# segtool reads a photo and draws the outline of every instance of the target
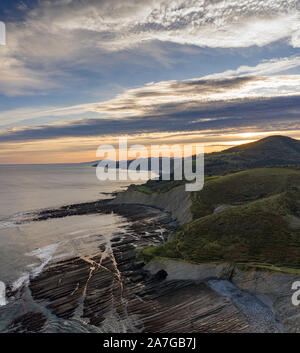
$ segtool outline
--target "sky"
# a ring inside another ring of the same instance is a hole
[[[300,139],[300,0],[96,0],[0,0],[0,19],[6,26],[6,45],[0,45],[0,164],[81,162],[95,160],[97,147],[102,144],[116,144],[119,136],[128,136],[129,144],[204,144],[206,152],[217,151],[274,134],[281,134]]]

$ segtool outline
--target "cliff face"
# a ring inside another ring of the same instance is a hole
[[[220,294],[227,297],[249,317],[252,322],[255,320],[259,331],[269,330],[270,327],[274,326],[276,332],[300,332],[300,315],[299,306],[294,306],[291,299],[294,292],[292,289],[292,284],[299,279],[299,274],[291,274],[272,271],[242,270],[226,263],[214,264],[216,263],[193,264],[181,261],[166,259],[157,259],[146,265],[145,269],[153,275],[162,270],[167,273],[166,281],[170,281],[186,279],[201,282],[203,281],[209,284],[211,288]]]
[[[232,278],[232,283],[236,285],[241,289],[250,293],[258,295],[267,305],[271,307],[278,317],[287,328],[289,332],[300,332],[300,307],[292,304],[292,296],[295,292],[292,288],[292,284],[299,280],[300,274],[289,274],[273,272],[255,271],[256,270],[246,271],[241,271],[236,269]]]
[[[156,193],[148,194],[135,190],[128,190],[124,192],[119,193],[115,199],[111,201],[111,204],[140,204],[153,207],[159,208],[171,213],[173,219],[174,219],[180,224],[192,221],[192,215],[190,210],[191,204],[190,193],[185,191],[185,186],[183,185],[175,188],[165,193]]]

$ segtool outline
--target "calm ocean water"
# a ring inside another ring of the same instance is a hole
[[[38,222],[32,222],[18,223],[29,217],[29,213],[48,208],[52,208],[70,204],[103,199],[111,197],[108,193],[123,189],[132,182],[121,182],[99,181],[96,177],[96,169],[87,165],[39,165],[27,166],[0,166],[0,281],[17,288],[27,281],[29,276],[38,274],[49,262],[75,255],[90,256],[100,243],[111,236],[114,232],[121,231],[127,221],[119,216],[113,214],[109,215],[92,215],[74,216]]]

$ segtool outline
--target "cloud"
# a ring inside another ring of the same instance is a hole
[[[300,63],[299,57],[266,60],[254,67],[245,66],[208,77],[178,81],[174,80],[148,83],[144,86],[132,89],[128,89],[114,98],[100,103],[90,103],[64,107],[44,107],[12,110],[0,112],[0,118],[4,128],[8,125],[15,127],[4,130],[0,133],[0,141],[51,139],[57,138],[157,132],[166,131],[200,130],[241,126],[261,126],[264,130],[266,126],[270,126],[272,120],[288,124],[288,118],[293,125],[299,118],[299,109],[300,75],[286,75],[256,76],[266,69],[272,74],[295,67]],[[45,117],[54,124],[38,124],[39,120]],[[34,126],[17,127],[23,122]],[[74,120],[80,116],[83,118]]]
[[[241,76],[241,75],[252,76],[271,75],[279,72],[283,72],[300,66],[300,56],[292,56],[290,57],[279,58],[275,58],[268,60],[264,60],[256,66],[247,66],[245,65],[241,66],[235,70],[228,70],[224,72],[212,74],[206,76],[202,78],[206,79],[219,79],[228,77]]]
[[[59,84],[54,82],[54,80],[49,79],[48,74],[34,70],[26,66],[23,61],[8,55],[6,57],[5,53],[4,55],[0,56],[0,93],[10,96],[26,95],[31,94],[29,95],[35,94],[38,90],[39,92],[59,87]]]
[[[81,115],[88,113],[96,113],[96,108],[99,103],[90,103],[88,104],[83,104],[71,106],[63,107],[56,107],[46,106],[31,108],[20,108],[4,111],[0,111],[0,128],[8,125],[11,126],[17,125],[20,123],[26,124],[26,122],[36,121],[35,126],[41,118],[48,118],[53,122],[61,121],[63,119],[76,116]],[[99,113],[95,115],[102,116]]]
[[[84,2],[84,8],[80,6],[80,1],[73,1],[74,7],[69,16],[57,20],[57,25],[64,29],[93,31],[101,35],[102,45],[111,50],[118,50],[122,48],[132,46],[147,40],[159,40],[201,46],[230,48],[235,47],[246,47],[254,45],[262,46],[287,37],[294,46],[299,46],[299,21],[298,2],[294,0],[267,0],[263,1],[255,0],[242,0],[238,1],[230,0],[217,1],[211,0],[154,0],[125,2],[118,0],[97,2],[93,1]]]
[[[155,83],[150,83],[143,87],[134,89],[130,89],[118,95],[113,99],[99,104],[96,109],[100,113],[114,115],[118,117],[128,117],[132,115],[160,114],[163,109],[164,113],[174,111],[174,105],[184,104],[185,109],[192,110],[202,104],[207,102],[233,100],[238,99],[284,96],[297,94],[300,90],[300,75],[281,75],[277,76],[253,76],[231,77],[220,79],[210,79],[200,78],[181,81],[166,81]]]
[[[18,8],[24,15],[16,22],[7,22],[7,47],[1,49],[2,62],[7,64],[0,69],[0,93],[10,95],[34,94],[53,89],[69,80],[74,80],[73,76],[68,74],[69,70],[81,68],[96,72],[105,72],[107,66],[124,61],[140,61],[141,66],[154,65],[153,58],[168,66],[174,60],[160,43],[169,42],[181,45],[193,45],[198,47],[223,48],[243,48],[255,45],[264,46],[279,40],[285,40],[293,47],[300,47],[300,19],[299,0],[242,0],[238,1],[232,0],[221,1],[209,0],[134,0],[130,1],[112,0],[54,0],[37,3],[36,7],[29,9],[25,7]],[[140,59],[135,54],[144,47],[144,54]],[[120,55],[110,55],[116,50]]]
[[[15,128],[5,130],[0,133],[0,142],[43,140],[48,140],[60,138],[102,136],[107,136],[127,134],[142,134],[162,132],[181,132],[186,131],[192,133],[196,131],[211,131],[235,129],[241,133],[241,129],[254,129],[258,131],[289,129],[297,129],[299,125],[300,107],[300,96],[289,96],[287,97],[276,97],[260,99],[256,98],[221,101],[179,103],[174,102],[167,108],[163,105],[158,109],[156,115],[131,116],[130,118],[116,120],[107,118],[95,119],[85,119],[56,124],[31,127]]]
[[[300,56],[291,56],[293,57],[276,58],[264,61],[255,66],[242,66],[236,69],[203,77],[180,81],[173,80],[147,84],[141,87],[125,90],[112,99],[101,102],[88,103],[62,107],[51,107],[19,108],[0,112],[0,127],[7,127],[21,124],[19,123],[37,125],[40,118],[46,118],[50,122],[55,122],[83,117],[104,117],[115,120],[124,119],[129,119],[133,116],[156,115],[171,113],[181,105],[186,109],[193,110],[198,108],[200,104],[210,101],[216,101],[240,99],[246,98],[273,97],[299,94],[300,86],[300,75],[275,75],[274,74],[300,66]],[[274,76],[262,76],[263,73],[271,74]]]

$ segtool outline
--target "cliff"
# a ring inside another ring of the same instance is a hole
[[[190,209],[192,204],[190,196],[190,193],[185,191],[185,186],[181,185],[167,192],[157,193],[153,193],[149,194],[133,189],[133,190],[129,188],[127,191],[119,193],[115,199],[111,201],[111,204],[140,204],[144,205],[158,208],[171,213],[173,219],[177,221],[180,224],[186,223],[192,221],[192,215]]]

